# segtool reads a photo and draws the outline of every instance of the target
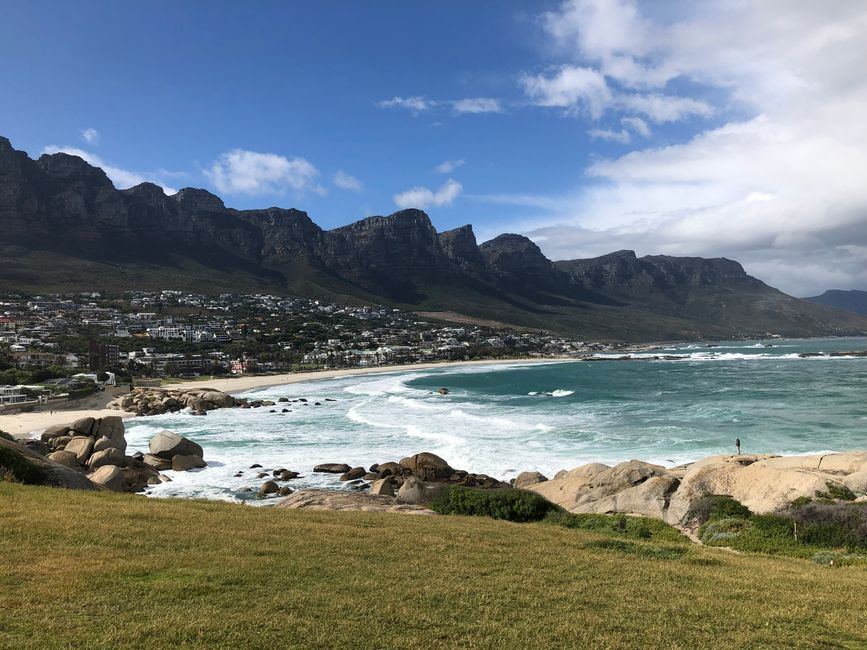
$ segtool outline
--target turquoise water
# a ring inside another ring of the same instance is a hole
[[[268,409],[214,411],[205,418],[176,414],[134,420],[127,429],[131,449],[143,449],[153,432],[167,427],[203,445],[210,467],[199,472],[173,475],[174,481],[154,489],[154,495],[179,495],[234,499],[243,497],[238,488],[259,485],[247,468],[253,463],[308,472],[316,463],[333,461],[365,466],[428,450],[445,457],[454,466],[507,479],[524,470],[539,470],[547,475],[588,462],[616,463],[633,457],[671,466],[713,454],[734,452],[734,438],[740,438],[744,452],[792,454],[867,447],[867,357],[801,358],[799,353],[867,351],[867,338],[825,340],[781,340],[671,346],[633,354],[633,361],[607,360],[455,367],[306,382],[247,393],[258,398],[308,398],[310,406],[289,403],[292,413],[268,413]],[[308,475],[292,486],[339,487],[334,476]],[[656,355],[686,356],[678,360],[651,360]],[[449,395],[439,395],[441,386],[449,389]]]

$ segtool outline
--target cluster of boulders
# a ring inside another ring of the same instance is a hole
[[[236,407],[246,409],[278,406],[284,406],[279,413],[288,413],[292,410],[284,407],[288,403],[294,403],[303,406],[322,406],[322,401],[309,402],[306,398],[291,399],[286,397],[281,397],[275,401],[258,399],[237,398],[225,392],[206,387],[191,389],[174,389],[143,387],[135,387],[130,393],[116,398],[107,404],[107,408],[133,413],[140,416],[146,416],[177,412],[187,408],[195,415],[206,415],[208,411],[223,408]],[[323,401],[336,401],[330,397]]]
[[[68,425],[57,425],[47,428],[38,440],[25,440],[24,445],[58,464],[84,472],[90,481],[115,491],[141,491],[148,485],[156,484],[162,481],[158,472],[144,464],[141,457],[126,456],[127,443],[122,419],[118,415],[96,419],[91,417],[81,418]]]
[[[489,476],[452,468],[444,459],[430,452],[423,452],[402,459],[397,462],[385,462],[365,468],[361,466],[354,467],[341,463],[327,463],[315,466],[314,472],[340,473],[340,481],[346,482],[355,489],[369,491],[370,494],[397,497],[400,502],[410,504],[427,503],[435,499],[449,485],[482,488],[508,488],[510,485]]]
[[[756,513],[763,514],[783,510],[796,500],[820,498],[829,493],[846,494],[854,501],[867,502],[867,450],[809,456],[737,455],[711,457],[680,467],[668,468],[636,460],[627,461],[611,467],[598,462],[559,472],[550,480],[537,473],[522,473],[515,481],[515,486],[534,491],[572,512],[637,514],[660,519],[676,526],[688,527],[693,506],[706,496],[727,494]]]
[[[149,442],[149,453],[142,456],[142,463],[158,471],[166,470],[181,471],[205,467],[206,463],[203,458],[203,450],[201,446],[190,440],[171,431],[163,430],[154,435]]]
[[[146,416],[177,412],[188,407],[194,414],[203,415],[212,410],[244,405],[251,406],[246,400],[240,400],[227,393],[209,388],[203,388],[176,390],[156,388],[136,387],[129,393],[113,400],[108,404],[107,408],[130,412],[140,416]],[[260,400],[258,406],[273,405],[273,401],[267,404]]]
[[[202,449],[199,445],[170,431],[159,432],[150,442],[150,454],[137,453],[132,455],[126,455],[127,445],[123,420],[117,415],[97,419],[90,417],[81,418],[67,425],[57,425],[47,428],[38,439],[23,440],[21,445],[55,464],[81,472],[90,482],[114,491],[127,492],[140,492],[151,486],[172,480],[160,472],[164,470],[182,471],[205,466]]]
[[[257,479],[268,478],[260,487],[256,494],[257,498],[264,498],[268,496],[278,496],[282,497],[287,496],[293,493],[292,489],[285,485],[280,486],[280,482],[284,483],[301,477],[300,473],[283,468],[272,469],[263,469],[261,465],[257,463],[250,467],[251,470],[258,470],[256,477]],[[254,488],[246,487],[238,490],[243,493],[252,493]],[[244,477],[244,471],[240,470],[233,476],[237,477]]]

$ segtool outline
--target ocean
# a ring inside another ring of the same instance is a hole
[[[801,357],[805,353],[867,351],[867,338],[832,339],[747,341],[725,343],[669,345],[632,354],[633,360],[614,360],[619,354],[599,355],[601,360],[457,366],[311,381],[247,392],[244,396],[259,399],[308,399],[257,409],[221,409],[200,418],[182,412],[127,421],[128,453],[147,450],[148,439],[158,430],[169,429],[201,443],[209,467],[186,473],[165,472],[174,480],[148,490],[150,495],[248,501],[255,495],[240,490],[263,483],[249,467],[256,462],[268,469],[285,468],[303,473],[291,486],[341,488],[336,476],[311,473],[313,466],[324,461],[367,466],[425,451],[437,453],[455,467],[507,480],[523,470],[537,470],[550,477],[559,470],[591,462],[611,464],[634,458],[671,466],[716,454],[735,452],[735,438],[739,438],[745,453],[799,454],[867,448],[867,356]],[[659,355],[685,356],[676,360],[652,360]]]

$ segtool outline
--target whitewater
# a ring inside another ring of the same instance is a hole
[[[311,473],[313,466],[323,462],[344,462],[354,466],[392,461],[422,451],[432,451],[449,461],[452,466],[508,480],[521,471],[536,470],[550,476],[560,470],[591,462],[611,464],[634,458],[671,466],[716,454],[734,452],[734,439],[740,437],[745,453],[802,454],[867,447],[867,357],[799,355],[867,351],[867,338],[844,339],[751,341],[703,344],[666,345],[627,354],[599,354],[595,360],[445,367],[309,381],[246,392],[243,396],[256,399],[307,399],[259,409],[220,409],[200,418],[184,412],[127,421],[128,453],[147,450],[147,442],[156,431],[168,429],[193,439],[204,447],[208,468],[190,472],[166,472],[173,480],[149,489],[149,495],[245,500],[253,497],[242,489],[259,487],[252,464],[300,471],[304,477],[292,482],[294,487],[341,488],[336,476]]]

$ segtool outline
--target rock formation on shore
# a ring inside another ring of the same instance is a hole
[[[107,408],[134,413],[140,416],[145,416],[176,412],[186,408],[197,414],[204,414],[208,411],[220,408],[226,408],[248,404],[247,400],[239,400],[224,392],[207,387],[192,389],[178,390],[155,388],[136,387],[129,393],[116,398],[107,404]],[[257,406],[268,405],[273,405],[273,402],[265,403],[260,401]]]
[[[38,439],[15,441],[0,438],[0,442],[9,453],[13,453],[26,464],[35,468],[39,484],[76,489],[96,489],[100,487],[118,492],[141,492],[148,486],[172,480],[159,473],[164,470],[184,471],[205,466],[202,448],[197,444],[170,431],[158,432],[150,442],[150,454],[126,455],[127,444],[124,423],[118,415],[95,419],[91,417],[81,418],[67,425],[57,425],[47,428]]]
[[[695,463],[670,469],[636,460],[625,462],[612,467],[596,463],[560,472],[551,480],[536,483],[527,487],[571,512],[600,513],[626,513],[653,517],[677,526],[687,525],[692,506],[702,498],[711,495],[728,495],[758,514],[780,511],[799,498],[815,498],[829,493],[850,491],[855,499],[867,500],[867,451],[849,452],[807,456],[743,455],[709,457]]]

